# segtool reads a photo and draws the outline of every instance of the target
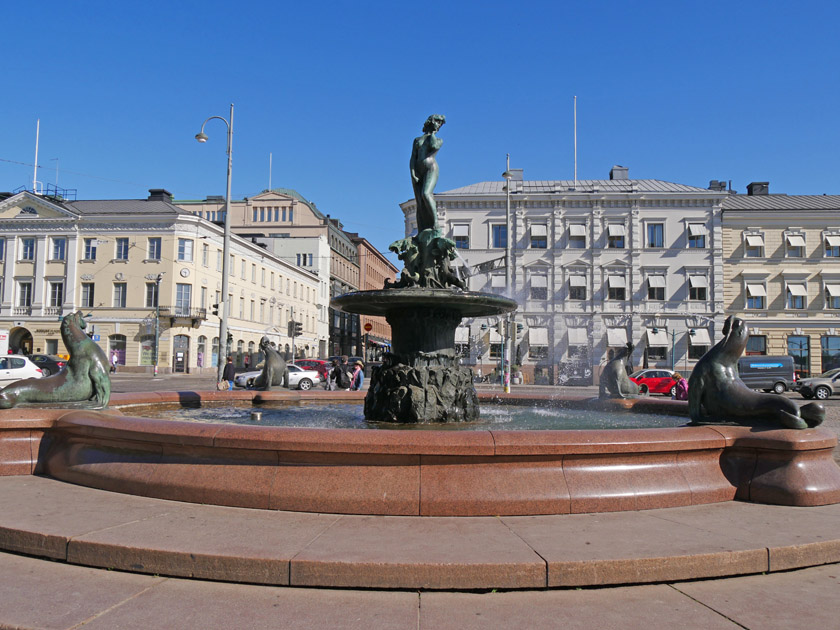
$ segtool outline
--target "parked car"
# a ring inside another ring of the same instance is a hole
[[[18,380],[29,378],[43,378],[44,375],[42,369],[38,367],[26,356],[12,355],[0,357],[0,387],[4,387]]]
[[[743,357],[738,360],[738,367],[739,377],[749,388],[781,394],[788,390],[794,389],[796,378],[794,372],[794,364],[793,357],[787,355],[777,356],[756,355]]]
[[[676,383],[672,378],[674,371],[668,369],[652,368],[637,371],[631,374],[629,378],[640,386],[640,393],[662,394],[668,396],[674,396],[676,392]]]
[[[318,359],[301,359],[295,361],[293,364],[308,370],[317,370],[322,381],[326,381],[331,364],[326,361]]]
[[[809,399],[816,398],[820,400],[826,400],[840,389],[840,367],[827,371],[818,376],[805,378],[797,381],[795,388],[804,398]]]
[[[66,364],[66,360],[56,355],[37,354],[33,354],[28,356],[38,368],[39,367],[45,377],[58,373]]]
[[[319,373],[315,370],[306,370],[296,365],[288,365],[289,377],[289,389],[309,390],[316,384],[320,383],[321,379]],[[253,386],[254,381],[261,373],[263,369],[257,369],[237,374],[234,380],[234,384],[239,387],[249,388]]]

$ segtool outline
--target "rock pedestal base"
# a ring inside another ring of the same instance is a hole
[[[370,387],[365,399],[364,411],[366,419],[380,421],[410,423],[456,422],[477,420],[479,413],[478,400],[474,386],[472,369],[460,366],[413,367],[401,364],[380,367],[372,376]]]

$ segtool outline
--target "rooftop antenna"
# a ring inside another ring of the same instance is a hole
[[[271,190],[272,188],[272,154],[270,151],[269,158],[269,182],[268,189]]]
[[[36,119],[36,131],[35,154],[33,180],[32,189],[33,193],[37,194],[37,188],[38,180],[37,182],[38,160],[39,132],[40,124],[40,119]]]
[[[574,188],[577,188],[578,175],[577,160],[577,106],[576,108],[577,100],[576,94],[573,98],[573,120],[574,150]]]

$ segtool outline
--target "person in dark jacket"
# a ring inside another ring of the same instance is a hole
[[[227,362],[223,370],[222,378],[229,383],[228,391],[233,390],[234,385],[235,373],[235,368],[232,357],[228,356]]]
[[[342,354],[339,365],[333,368],[331,375],[334,378],[337,390],[350,390],[351,382],[348,363],[348,357]]]

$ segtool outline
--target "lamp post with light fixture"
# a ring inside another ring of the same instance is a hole
[[[510,199],[512,174],[510,170],[510,157],[507,153],[506,162],[506,170],[502,175],[506,182],[505,186],[506,194],[506,216],[505,265],[505,281],[509,297],[513,298],[512,283],[512,249],[511,226],[511,204]],[[502,383],[505,393],[510,393],[511,341],[509,336],[513,321],[513,312],[506,317],[508,324],[505,328],[504,347],[502,359],[503,369]]]
[[[222,272],[222,309],[220,315],[220,322],[219,341],[220,349],[225,348],[228,335],[228,320],[230,312],[230,306],[228,297],[229,275],[229,261],[230,239],[231,235],[230,224],[231,173],[232,169],[232,148],[234,105],[230,104],[229,120],[219,116],[212,116],[206,119],[202,125],[200,131],[195,137],[198,142],[205,143],[209,138],[204,132],[204,126],[212,119],[219,119],[225,122],[228,130],[227,143],[227,170],[224,226]],[[226,359],[226,352],[220,351],[217,360],[217,381],[221,381]]]

